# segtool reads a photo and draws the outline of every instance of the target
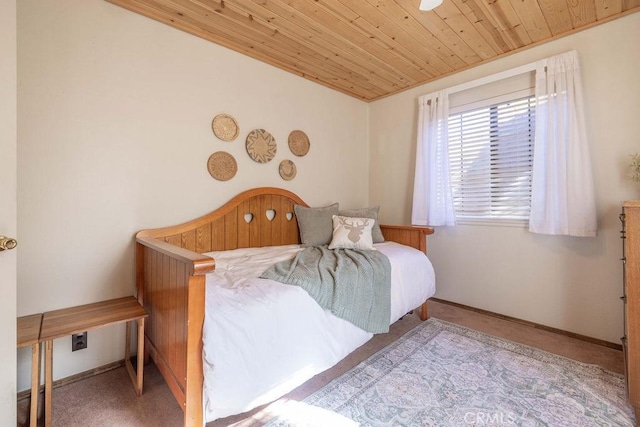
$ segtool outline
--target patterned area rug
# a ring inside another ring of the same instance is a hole
[[[267,424],[271,427],[294,426],[564,426],[572,427],[601,426],[636,426],[633,411],[626,401],[624,377],[593,365],[589,365],[432,318],[421,324],[393,343],[300,402],[290,400],[269,405],[268,411],[277,417]]]

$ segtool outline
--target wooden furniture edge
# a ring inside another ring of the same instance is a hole
[[[425,235],[429,235],[434,234],[434,229],[430,227],[419,226],[403,225],[394,225],[380,224],[381,228],[398,230],[415,231],[420,232]]]
[[[94,318],[88,322],[86,320],[82,323],[75,326],[64,329],[60,327],[50,327],[49,324],[60,325],[60,316],[73,316],[76,320],[82,313],[98,309],[112,309],[117,307],[116,305],[131,309],[134,308],[137,312],[134,316],[130,316],[130,320],[135,320],[149,316],[142,307],[138,310],[135,297],[131,296],[117,298],[61,309],[53,310],[43,313],[40,335],[39,340],[43,342],[60,338],[82,332],[127,322],[122,316],[113,316],[106,318],[109,320],[101,320]]]
[[[205,311],[205,297],[206,283],[205,276],[191,276],[188,284],[189,292],[187,303],[188,320],[187,325],[187,355],[184,410],[184,426],[204,426],[203,389],[204,382],[203,353],[203,334]]]
[[[17,348],[20,348],[33,345],[39,342],[39,338],[42,319],[42,313],[38,313],[30,315],[18,317],[16,321],[17,333]]]
[[[193,220],[173,226],[161,228],[142,230],[135,236],[140,237],[164,237],[168,235],[179,234],[214,221],[224,216],[247,199],[262,195],[272,195],[288,197],[296,203],[303,206],[308,207],[308,205],[298,196],[290,191],[281,188],[273,187],[261,187],[248,190],[238,194],[229,201],[219,208],[211,212]]]
[[[42,313],[30,315],[17,318],[17,348],[31,346],[31,379],[30,398],[31,396],[29,415],[29,423],[30,427],[36,427],[38,423],[38,405],[40,385],[41,352],[40,333],[43,315]]]
[[[193,275],[203,275],[213,271],[215,268],[215,260],[208,256],[170,244],[156,238],[140,236],[141,232],[136,237],[136,242],[147,247],[169,256],[186,264],[189,268],[189,273]],[[140,256],[139,252],[137,255]]]
[[[622,340],[625,369],[627,400],[634,410],[636,417],[640,419],[640,295],[640,200],[627,200],[622,203],[622,212],[623,226],[621,236],[623,240],[623,294],[622,298],[623,302],[624,333]]]

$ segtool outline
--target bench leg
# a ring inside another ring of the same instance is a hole
[[[137,396],[142,395],[143,383],[144,355],[144,318],[142,318],[137,320],[138,327],[137,332],[137,372],[134,371],[130,358],[131,356],[130,352],[131,330],[131,322],[126,322],[126,333],[125,356],[125,366],[134,387]]]
[[[144,357],[144,325],[146,319],[142,318],[137,321],[138,325],[137,338],[138,342],[137,355],[137,385],[138,395],[142,395],[143,385]]]
[[[31,391],[30,414],[30,427],[37,427],[38,415],[38,403],[40,383],[41,352],[41,346],[39,342],[32,345],[32,358],[31,381]]]
[[[52,368],[53,340],[49,340],[45,342],[45,427],[51,426],[52,422],[52,376],[53,378]]]
[[[131,356],[130,352],[131,332],[131,322],[126,322],[126,326],[125,333],[126,331],[125,344],[125,357],[124,355],[125,362],[129,360]]]

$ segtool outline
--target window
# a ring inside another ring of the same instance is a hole
[[[550,235],[595,236],[597,232],[595,201],[588,143],[586,134],[578,52],[568,52],[448,88],[420,96],[418,102],[416,163],[411,221],[415,225],[446,226],[464,223],[487,225],[526,225],[531,232]],[[542,102],[534,102],[533,92],[537,92]]]
[[[454,207],[457,219],[461,222],[512,222],[522,223],[528,221],[531,202],[531,184],[535,122],[535,97],[530,94],[523,97],[521,93],[516,100],[494,100],[488,105],[463,106],[451,110],[448,122],[448,144]]]

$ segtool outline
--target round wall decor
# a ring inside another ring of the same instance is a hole
[[[288,141],[289,147],[292,153],[297,156],[303,156],[307,154],[310,148],[310,142],[308,137],[304,131],[298,130],[294,130],[289,134]]]
[[[237,172],[237,163],[234,157],[228,153],[223,151],[219,151],[212,154],[209,158],[207,163],[208,171],[214,179],[221,181],[225,181],[229,180],[235,176]]]
[[[237,122],[233,116],[226,114],[219,114],[214,117],[212,124],[212,128],[215,135],[220,139],[224,141],[231,141],[238,137],[239,131],[239,127]]]
[[[295,163],[290,160],[283,160],[279,166],[279,173],[282,179],[286,181],[290,181],[290,180],[294,179],[297,173],[297,169]]]
[[[263,129],[253,129],[246,138],[246,149],[249,156],[255,161],[259,163],[266,163],[272,160],[275,156],[277,149],[276,141],[269,132]]]

